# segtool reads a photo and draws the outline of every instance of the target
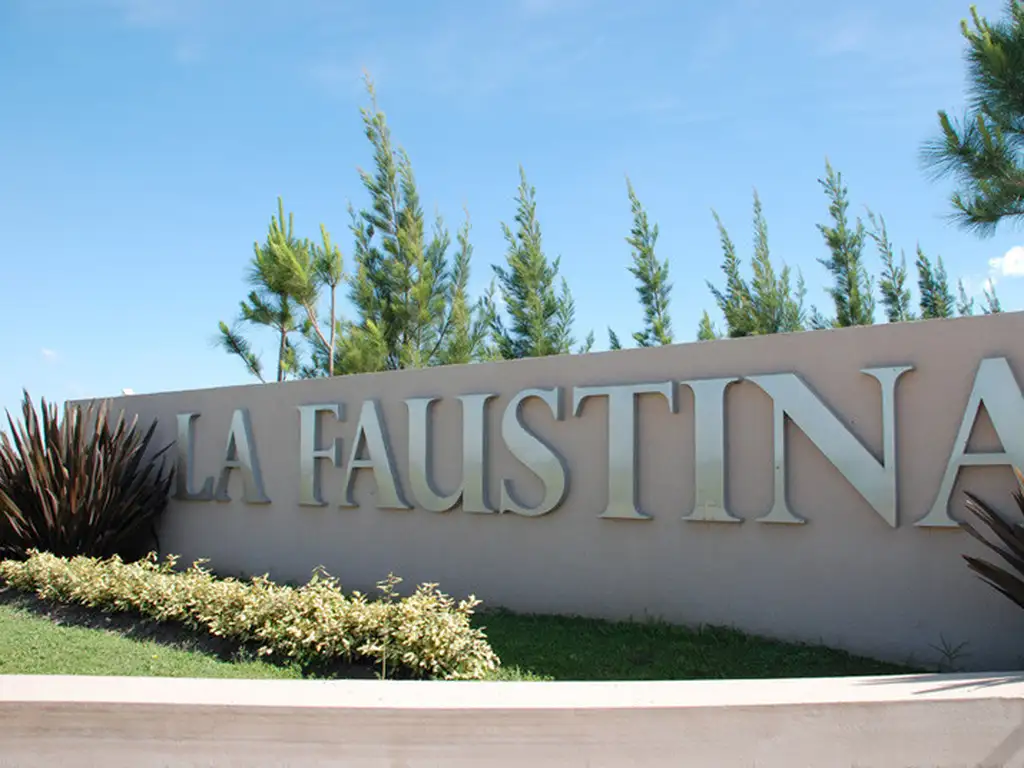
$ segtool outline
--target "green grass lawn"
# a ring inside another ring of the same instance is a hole
[[[861,658],[827,648],[786,644],[722,629],[693,630],[661,623],[610,622],[579,618],[517,615],[505,612],[488,612],[477,617],[503,664],[497,680],[625,680],[792,677],[906,673],[908,669]],[[255,660],[215,640],[123,615],[108,615],[78,607],[46,606],[30,596],[7,593],[0,605],[0,674],[61,674],[189,677],[302,678],[302,670]],[[341,669],[340,676],[374,677],[372,668]]]
[[[223,660],[212,654],[172,646],[151,640],[132,639],[115,631],[77,626],[60,625],[50,619],[10,605],[0,605],[0,674],[97,675],[157,676],[170,677],[291,678],[302,676],[297,669],[280,667],[257,661]]]
[[[908,668],[863,658],[820,646],[797,645],[746,635],[734,630],[719,628],[691,629],[659,622],[614,622],[572,617],[515,615],[504,611],[481,615],[477,622],[483,626],[504,667],[499,676],[504,679],[627,680],[812,677],[908,673]]]

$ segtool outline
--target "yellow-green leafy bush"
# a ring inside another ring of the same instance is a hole
[[[116,557],[103,560],[84,557],[63,558],[33,551],[26,561],[0,561],[0,575],[11,587],[33,592],[46,601],[79,604],[115,612],[134,611],[154,620],[181,622],[188,627],[241,643],[258,643],[260,654],[290,658],[304,665],[336,662],[373,662],[389,676],[399,669],[414,676],[447,679],[478,679],[497,669],[499,661],[481,630],[472,626],[470,619],[479,601],[472,597],[458,602],[438,590],[436,584],[422,584],[408,597],[398,597],[393,589],[399,580],[394,577],[381,584],[383,599],[373,600],[358,592],[343,594],[334,578],[319,571],[302,587],[283,586],[260,576],[247,581],[214,577],[199,561],[186,570],[176,570],[174,555],[158,562],[154,556],[129,564]]]

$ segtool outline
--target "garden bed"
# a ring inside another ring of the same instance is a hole
[[[98,561],[78,561],[87,570],[74,577],[66,560],[37,555],[35,571],[15,563],[0,564],[0,571],[22,574],[21,588],[0,587],[0,674],[108,674],[182,676],[361,678],[418,676],[415,669],[392,662],[385,668],[371,656],[318,655],[292,656],[279,651],[267,653],[266,641],[229,633],[213,634],[195,623],[152,618],[161,612],[150,603],[147,614],[116,600],[117,580],[100,575]],[[911,668],[871,660],[821,646],[786,643],[718,627],[688,628],[660,622],[613,622],[577,617],[524,615],[503,611],[485,611],[471,616],[449,615],[434,605],[430,621],[467,621],[458,632],[485,644],[496,665],[475,677],[502,680],[625,680],[810,677],[892,674],[907,673]],[[237,590],[242,582],[204,577],[199,581],[220,583]],[[136,594],[131,600],[146,607],[145,594]],[[83,604],[90,594],[95,605]],[[80,583],[77,594],[73,589],[76,577]],[[465,645],[479,653],[479,645]]]

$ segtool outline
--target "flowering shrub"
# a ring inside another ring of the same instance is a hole
[[[114,612],[134,611],[154,620],[179,622],[191,628],[242,643],[256,642],[259,654],[286,657],[306,666],[321,663],[370,661],[380,666],[385,677],[398,669],[417,677],[449,679],[480,679],[497,669],[499,661],[481,629],[472,627],[470,619],[479,601],[472,597],[458,602],[438,590],[436,584],[422,584],[409,596],[401,599],[394,590],[400,580],[393,576],[379,585],[383,599],[371,600],[362,593],[343,594],[334,578],[318,570],[303,587],[282,586],[260,576],[247,581],[213,576],[200,561],[183,571],[175,569],[176,556],[159,561],[154,556],[129,564],[116,557],[103,560],[84,557],[62,558],[46,553],[32,552],[26,561],[0,561],[0,577],[16,589],[35,592],[42,600],[79,604]]]

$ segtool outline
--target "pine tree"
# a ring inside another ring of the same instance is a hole
[[[283,381],[290,374],[298,373],[300,366],[299,351],[292,338],[306,334],[310,325],[290,292],[289,272],[282,260],[283,248],[289,249],[304,259],[308,257],[308,244],[295,237],[293,229],[293,215],[289,214],[286,227],[283,204],[279,198],[278,214],[271,221],[266,242],[254,244],[254,254],[247,271],[247,281],[252,288],[246,300],[240,301],[239,319],[231,326],[221,320],[216,343],[229,353],[239,357],[250,374],[264,382],[262,361],[252,350],[251,342],[243,336],[242,326],[257,326],[271,329],[277,337],[278,352],[276,370],[276,381]]]
[[[874,320],[874,303],[871,279],[862,261],[862,252],[865,235],[865,228],[859,217],[854,224],[848,220],[848,191],[842,180],[842,175],[834,170],[826,159],[826,176],[819,181],[829,199],[830,225],[819,224],[818,229],[822,233],[830,256],[818,259],[832,274],[833,286],[827,290],[835,305],[835,327],[843,327],[872,324]]]
[[[304,378],[335,374],[337,339],[343,327],[338,317],[337,291],[344,278],[343,257],[340,249],[332,240],[325,226],[321,225],[321,244],[298,241],[273,224],[268,243],[281,270],[283,288],[305,312],[307,342],[312,350],[311,357],[312,363],[303,370]],[[321,318],[320,307],[325,287],[328,293],[328,310],[325,318]],[[279,209],[283,220],[283,205],[279,198]]]
[[[921,315],[923,319],[949,318],[953,316],[955,300],[950,290],[946,273],[941,257],[933,264],[918,245],[916,264],[918,272],[918,280]]]
[[[902,252],[899,264],[895,260],[893,246],[889,238],[884,218],[869,211],[868,215],[871,226],[869,234],[875,243],[883,264],[879,282],[879,287],[888,322],[893,323],[909,321],[914,319],[911,303],[912,299],[910,290],[907,286],[908,274],[905,256]]]
[[[798,274],[796,288],[792,286],[790,269],[786,266],[777,272],[771,258],[768,240],[767,226],[759,196],[755,190],[753,196],[754,232],[754,252],[752,260],[752,279],[749,283],[742,277],[734,243],[717,214],[713,213],[719,232],[723,253],[722,269],[726,277],[725,289],[719,289],[709,282],[709,287],[726,321],[727,335],[733,337],[791,332],[806,328],[806,315],[803,304],[806,290],[802,276]],[[702,320],[699,332],[703,334],[715,333],[708,317],[708,328]]]
[[[626,182],[633,218],[633,224],[630,236],[626,239],[632,250],[632,262],[629,270],[637,282],[636,290],[644,312],[644,329],[632,335],[638,346],[645,347],[672,344],[673,336],[669,314],[670,295],[672,286],[669,280],[669,269],[667,260],[659,261],[654,251],[658,235],[658,225],[649,223],[647,214],[627,176]]]
[[[543,250],[540,227],[536,217],[536,191],[528,182],[524,169],[520,167],[520,180],[516,200],[515,230],[502,222],[502,227],[507,245],[506,266],[493,265],[508,322],[507,326],[491,299],[489,306],[493,337],[500,358],[513,359],[571,353],[574,341],[571,333],[576,309],[565,278],[560,281],[560,291],[556,291],[560,259],[549,261]]]
[[[961,225],[986,235],[992,234],[1002,219],[1017,221],[1024,215],[1024,166],[1021,149],[1024,138],[1024,79],[1021,75],[1024,58],[1024,4],[1015,0],[1006,3],[1006,18],[991,24],[971,5],[972,29],[964,19],[961,23],[961,32],[967,43],[968,109],[962,120],[954,120],[944,111],[938,112],[940,135],[923,146],[923,161],[934,178],[953,177],[958,187],[951,197],[953,216]]]

